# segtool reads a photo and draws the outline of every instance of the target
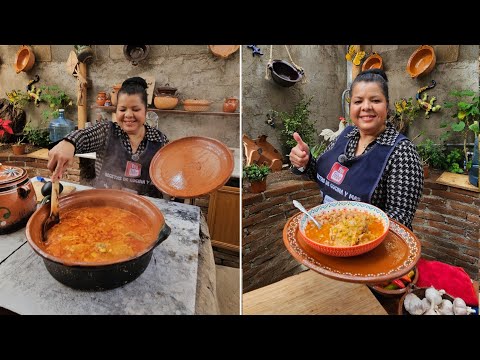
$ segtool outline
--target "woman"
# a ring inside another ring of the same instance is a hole
[[[145,124],[147,108],[147,83],[143,78],[133,77],[124,81],[117,97],[116,122],[104,121],[88,128],[72,132],[50,150],[49,155],[48,169],[53,172],[52,179],[60,179],[68,164],[73,158],[75,153],[96,152],[95,174],[94,188],[112,188],[121,189],[149,196],[162,197],[162,193],[152,184],[149,173],[150,163],[155,153],[168,142],[167,137],[160,131]]]
[[[388,91],[388,81],[384,71],[377,69],[371,69],[358,74],[351,86],[350,117],[355,126],[349,126],[331,143],[323,154],[316,161],[310,154],[308,145],[304,143],[298,133],[293,134],[297,144],[290,152],[290,162],[301,173],[305,172],[309,177],[316,180],[320,186],[324,202],[344,200],[350,200],[366,202],[381,208],[391,218],[412,229],[412,221],[423,191],[423,168],[414,144],[407,138],[396,131],[392,124],[387,122],[389,100]]]

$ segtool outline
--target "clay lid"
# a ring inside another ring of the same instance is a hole
[[[364,71],[370,69],[383,69],[383,60],[381,56],[376,53],[374,53],[371,55],[363,62],[362,67],[362,71]]]
[[[174,95],[177,90],[178,89],[174,87],[170,87],[168,83],[164,85],[166,86],[156,87],[156,89],[154,91],[154,95],[157,96],[161,94],[163,94]]]
[[[35,62],[35,56],[31,47],[23,45],[17,52],[16,55],[14,66],[17,74],[23,71],[25,72],[30,70],[33,66]]]
[[[182,138],[171,142],[159,150],[154,156],[151,162],[149,171],[152,180],[155,186],[161,191],[175,197],[182,198],[192,198],[207,194],[219,188],[225,184],[231,176],[234,165],[234,161],[232,153],[225,144],[215,139],[204,137],[195,136]]]
[[[21,178],[26,174],[26,170],[22,168],[13,166],[5,165],[0,164],[0,185],[7,184],[17,180]]]
[[[423,76],[431,72],[435,66],[436,60],[436,56],[433,48],[427,45],[423,45],[416,49],[414,53],[410,57],[407,64],[406,70],[410,74],[411,78],[415,78]]]
[[[234,53],[239,49],[240,45],[209,45],[209,48],[212,53],[216,56],[223,58],[227,58]]]
[[[207,100],[201,99],[185,99],[183,102],[184,105],[191,106],[207,106],[211,104],[212,102]]]

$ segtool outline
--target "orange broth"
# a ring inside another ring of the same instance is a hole
[[[61,214],[60,223],[48,231],[45,251],[54,256],[73,262],[90,262],[95,263],[107,261],[116,261],[133,257],[152,244],[155,238],[148,226],[139,216],[131,212],[122,209],[106,206],[101,207],[88,207],[75,209]]]
[[[331,246],[352,246],[366,243],[379,237],[384,231],[383,223],[376,217],[368,213],[356,210],[335,210],[325,214],[316,215],[315,218],[322,226],[319,230],[312,221],[308,221],[305,229],[305,233],[308,238],[319,243]]]

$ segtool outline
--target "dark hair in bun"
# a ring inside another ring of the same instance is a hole
[[[122,84],[122,86],[118,93],[118,96],[124,93],[130,95],[140,95],[141,99],[147,109],[147,92],[146,90],[148,86],[146,80],[140,77],[132,77],[125,80]]]
[[[352,94],[352,90],[356,83],[361,82],[375,82],[379,84],[386,99],[388,105],[389,101],[388,79],[384,71],[380,69],[369,69],[359,73],[352,83],[350,87],[350,95]]]

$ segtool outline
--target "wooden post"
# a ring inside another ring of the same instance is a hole
[[[84,100],[82,105],[78,104],[77,109],[78,107],[78,129],[84,129],[87,121],[87,87],[86,85],[81,87],[79,91],[83,92],[82,96]],[[81,62],[79,64],[79,74],[85,79],[87,79],[87,65]]]

